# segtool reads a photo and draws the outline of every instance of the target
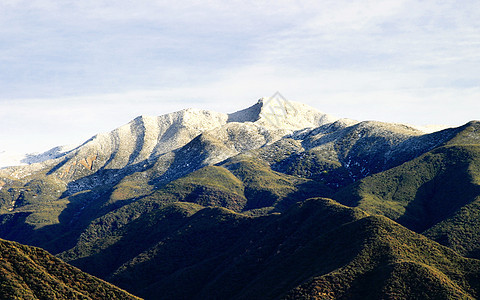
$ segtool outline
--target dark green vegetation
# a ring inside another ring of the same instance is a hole
[[[83,272],[76,268],[65,263],[41,249],[3,240],[0,240],[0,299],[64,299],[68,300],[73,299],[140,299],[112,285]]]
[[[370,122],[349,125],[339,121],[316,128],[302,130],[271,143],[252,148],[241,138],[257,138],[248,128],[234,131],[240,124],[230,124],[225,131],[202,133],[174,151],[136,162],[143,149],[127,154],[125,163],[118,162],[115,153],[105,157],[100,153],[83,157],[72,156],[35,169],[12,168],[0,173],[0,237],[42,247],[83,270],[148,299],[275,299],[476,299],[480,294],[480,122],[472,122],[460,127],[425,135],[407,126]],[[105,168],[109,163],[116,168]]]
[[[480,293],[480,261],[463,258],[459,254],[403,227],[384,217],[370,216],[358,209],[353,209],[337,204],[330,199],[312,199],[296,205],[283,214],[273,214],[261,217],[248,217],[223,208],[202,208],[197,205],[188,203],[175,203],[139,218],[124,229],[125,234],[118,243],[93,256],[72,262],[93,273],[98,273],[112,282],[148,299],[269,299],[281,297],[302,298],[306,295],[325,295],[325,298],[368,299],[386,297],[436,299],[460,298],[473,299]],[[144,245],[146,250],[139,253],[121,251],[133,243],[137,251]],[[146,236],[137,236],[140,231]]]
[[[431,238],[454,249],[464,255],[480,258],[480,213],[479,209],[480,193],[480,145],[453,145],[438,148],[400,166],[366,178],[342,190],[335,195],[335,200],[350,206],[356,206],[368,212],[384,215],[417,232],[422,232]]]

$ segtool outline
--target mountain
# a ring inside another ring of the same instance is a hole
[[[231,114],[189,109],[157,117],[142,116],[111,132],[97,135],[76,148],[48,159],[27,165],[0,169],[0,237],[43,248],[85,271],[148,299],[169,298],[238,298],[242,299],[299,298],[403,298],[438,299],[459,298],[472,299],[478,297],[478,257],[480,232],[478,202],[480,196],[479,177],[480,122],[474,120],[462,126],[429,133],[405,124],[339,119],[302,104],[283,100],[261,99],[253,106]]]
[[[471,122],[457,130],[456,135],[445,144],[397,167],[365,178],[338,192],[334,197],[337,201],[352,206],[358,207],[368,212],[384,215],[417,232],[422,232],[433,239],[453,248],[463,254],[473,257],[480,258],[480,232],[478,217],[480,213],[478,206],[480,199],[480,122]]]
[[[342,206],[329,199],[313,199],[295,205],[283,214],[273,214],[263,217],[250,217],[222,208],[205,208],[189,203],[175,203],[137,219],[124,231],[132,234],[119,238],[118,244],[107,248],[104,253],[95,255],[76,263],[90,271],[93,265],[99,266],[98,272],[110,281],[148,299],[203,299],[207,298],[226,299],[303,299],[310,295],[323,295],[332,299],[375,299],[383,297],[422,299],[476,298],[480,290],[480,261],[461,257],[457,253],[403,227],[384,217],[371,216],[359,210]],[[128,257],[123,251],[129,244],[142,245],[144,241],[149,244],[146,250],[113,269],[107,268],[120,260],[112,254],[121,253]],[[148,236],[140,236],[138,232],[146,232]]]
[[[22,245],[14,242],[5,241],[0,239],[0,299],[7,299],[117,299],[140,299],[112,285],[85,273],[74,267],[70,266],[41,249]]]
[[[25,166],[10,167],[0,170],[0,219],[0,236],[44,247],[43,241],[62,235],[64,231],[73,232],[72,225],[85,226],[85,224],[74,224],[78,220],[88,222],[110,211],[155,191],[166,184],[205,166],[214,164],[241,153],[275,142],[305,126],[315,127],[336,119],[302,104],[289,102],[289,109],[283,116],[287,128],[279,128],[266,117],[270,106],[265,99],[261,99],[253,106],[245,110],[230,115],[200,110],[189,109],[157,117],[139,117],[127,124],[111,132],[97,135],[78,147],[57,158]],[[54,248],[47,249],[56,252]]]

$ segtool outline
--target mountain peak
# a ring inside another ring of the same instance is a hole
[[[262,97],[254,105],[247,108],[228,115],[228,122],[253,122],[259,125],[269,128],[278,128],[288,130],[297,130],[312,127],[316,127],[337,121],[340,118],[326,114],[311,107],[305,104],[287,100],[282,97]]]
[[[245,109],[232,113],[228,115],[228,122],[241,122],[239,123],[248,122],[256,122],[260,117],[261,112],[263,104],[262,104],[261,100],[258,100],[258,102],[252,106],[249,107]]]

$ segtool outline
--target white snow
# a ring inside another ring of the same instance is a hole
[[[184,146],[200,134],[210,132],[213,137],[229,149],[227,156],[250,149],[274,142],[284,136],[308,128],[314,128],[335,122],[347,125],[352,125],[358,122],[348,119],[340,119],[334,116],[324,113],[304,104],[280,98],[262,98],[251,107],[229,114],[197,109],[187,109],[156,117],[146,116],[141,116],[126,124],[110,132],[98,134],[79,147],[71,146],[56,147],[43,153],[18,154],[18,153],[0,152],[0,169],[10,166],[28,165],[47,161],[58,158],[70,152],[69,159],[76,157],[72,162],[101,154],[106,158],[103,162],[95,161],[96,166],[102,165],[107,168],[118,169],[163,155]],[[449,127],[440,125],[432,126],[416,126],[406,125],[426,133],[433,132]],[[237,141],[240,136],[246,137],[242,142]]]
[[[281,98],[261,98],[257,104],[261,106],[258,119],[254,122],[269,129],[275,128],[287,130],[300,130],[306,128],[314,128],[337,121],[339,118],[322,112],[302,103],[291,101]]]

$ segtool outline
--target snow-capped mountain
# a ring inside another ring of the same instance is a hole
[[[133,163],[154,159],[162,155],[185,145],[198,135],[207,131],[216,130],[219,138],[225,143],[225,132],[250,132],[259,131],[263,132],[261,140],[251,140],[256,146],[249,147],[241,146],[238,150],[229,151],[232,155],[246,149],[273,142],[286,135],[302,129],[313,128],[338,121],[337,117],[323,113],[305,104],[279,99],[260,98],[252,107],[229,114],[197,109],[188,109],[160,116],[140,116],[129,123],[110,132],[98,134],[81,145],[58,146],[43,153],[31,153],[23,154],[0,151],[0,168],[48,162],[61,157],[69,157],[80,156],[88,160],[97,155],[95,166],[111,169],[118,169]],[[447,126],[408,126],[426,133],[430,133],[447,128]],[[358,121],[347,119],[341,119],[344,124],[353,125]],[[102,162],[98,161],[98,154],[109,157]]]
[[[262,98],[254,105],[244,110],[229,114],[197,109],[188,109],[156,117],[150,116],[140,116],[129,123],[110,132],[98,134],[78,147],[56,147],[44,153],[38,154],[15,155],[7,153],[0,153],[0,168],[9,166],[28,165],[40,163],[47,167],[59,162],[55,159],[69,160],[74,166],[83,167],[97,172],[100,168],[111,169],[119,169],[142,162],[150,162],[167,153],[184,146],[200,134],[212,131],[210,135],[215,135],[224,142],[238,134],[245,134],[249,132],[255,136],[263,136],[259,139],[243,142],[243,146],[237,145],[239,149],[230,151],[232,155],[248,148],[253,148],[277,140],[283,136],[305,128],[314,128],[337,120],[337,118],[318,111],[304,104],[292,102],[281,102],[269,103],[267,98]],[[75,168],[67,163],[60,176],[64,177],[71,174]],[[43,167],[37,165],[30,168],[36,169]],[[244,144],[249,142],[253,143],[250,147]]]
[[[366,137],[382,137],[391,153],[398,153],[394,146],[413,137],[423,136],[424,132],[411,126],[376,122],[358,122],[354,120],[339,118],[319,111],[307,105],[282,99],[261,98],[251,107],[229,114],[197,109],[188,109],[160,116],[140,116],[128,123],[110,132],[98,134],[77,147],[56,147],[42,154],[28,154],[20,157],[0,153],[0,166],[11,166],[0,171],[0,175],[11,178],[23,179],[39,172],[45,172],[69,184],[71,194],[87,188],[116,182],[126,174],[137,172],[145,172],[158,183],[165,183],[189,173],[203,166],[216,164],[236,155],[271,145],[282,139],[288,138],[301,141],[301,147],[297,151],[313,151],[320,152],[331,161],[337,161],[350,169],[355,169],[361,165],[338,145],[339,141],[349,140],[348,144]],[[352,173],[352,179],[368,174],[374,171],[366,167],[360,167],[362,175]],[[385,156],[382,165],[393,159]],[[365,150],[357,144],[353,151]],[[377,172],[382,167],[376,167]]]
[[[283,263],[282,253],[289,253],[286,258],[305,248],[299,238],[308,244],[319,236],[322,228],[328,232],[342,232],[358,218],[369,220],[371,215],[383,215],[413,230],[430,230],[435,240],[452,247],[471,256],[478,252],[478,210],[480,167],[480,121],[472,121],[462,126],[429,133],[413,126],[373,121],[359,121],[334,117],[302,104],[283,100],[261,99],[251,107],[229,114],[196,109],[188,109],[160,116],[141,116],[110,132],[98,134],[75,148],[57,148],[23,161],[30,164],[0,169],[0,237],[42,247],[84,270],[146,296],[167,292],[177,296],[170,282],[178,282],[178,273],[189,283],[193,274],[198,278],[216,278],[219,265],[222,274],[236,282],[239,260],[247,266],[269,267],[278,263],[258,263],[260,258],[265,262],[277,259]],[[334,253],[351,242],[352,233],[345,233]],[[467,224],[472,233],[458,239],[457,233],[465,230],[457,224]],[[316,258],[326,253],[323,247],[307,253]],[[360,235],[368,231],[358,229],[359,246],[369,239]],[[405,231],[386,240],[393,241],[413,233]],[[219,280],[205,294],[225,286]],[[399,247],[408,252],[411,248],[401,241],[392,248]],[[282,289],[282,294],[299,284],[295,276],[289,288]],[[269,278],[278,273],[275,269],[267,272]],[[373,237],[387,230],[373,230]],[[332,221],[337,229],[328,229]],[[186,265],[184,258],[193,258]],[[338,266],[346,265],[342,258]],[[335,201],[355,208],[344,207]],[[191,295],[199,295],[194,288]]]
[[[206,166],[229,165],[228,161],[242,155],[267,164],[273,170],[291,175],[309,178],[321,178],[329,188],[336,190],[354,181],[398,165],[416,157],[451,139],[461,129],[451,129],[428,134],[412,126],[369,121],[363,122],[331,116],[306,105],[281,99],[262,98],[251,107],[229,114],[197,109],[188,109],[160,116],[141,116],[110,132],[98,134],[77,147],[56,147],[42,154],[30,155],[19,160],[25,164],[0,169],[0,189],[7,190],[0,208],[9,211],[21,211],[28,208],[25,204],[26,191],[37,190],[29,196],[36,198],[43,193],[48,193],[48,198],[63,201],[81,193],[91,193],[82,208],[104,196],[107,190],[136,186],[137,198]],[[113,193],[120,199],[132,201],[129,193]]]

